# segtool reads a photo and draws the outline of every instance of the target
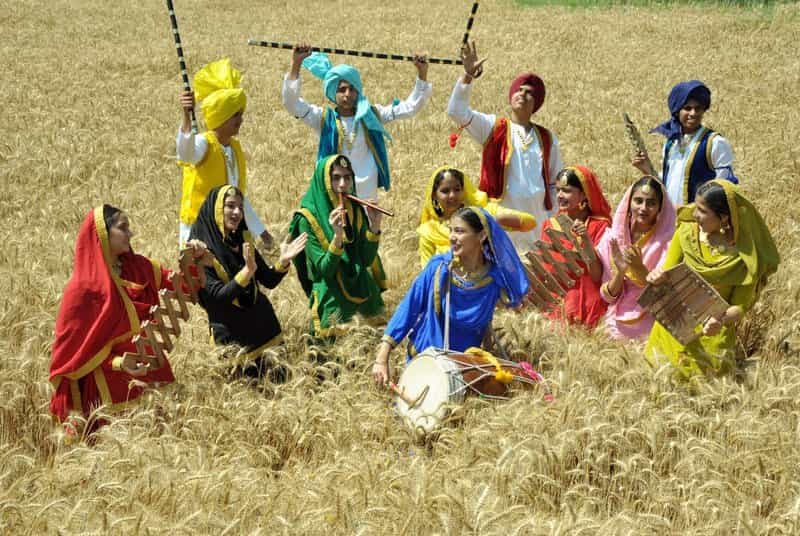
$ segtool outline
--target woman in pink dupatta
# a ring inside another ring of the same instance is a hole
[[[614,215],[611,229],[605,234],[597,249],[603,268],[603,282],[601,286],[601,296],[609,305],[605,318],[607,334],[616,339],[644,339],[650,333],[654,320],[652,316],[638,305],[637,301],[645,286],[647,274],[662,263],[675,230],[676,212],[661,182],[652,176],[644,176],[628,188]]]

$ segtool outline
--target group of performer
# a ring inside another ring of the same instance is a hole
[[[372,371],[376,383],[384,386],[391,378],[390,351],[407,339],[407,360],[428,347],[462,351],[485,342],[497,305],[519,310],[532,288],[521,257],[539,241],[552,244],[549,229],[570,233],[589,250],[560,304],[546,313],[555,321],[592,329],[601,324],[609,337],[646,341],[644,354],[653,365],[670,362],[684,378],[730,371],[736,359],[735,327],[779,263],[776,246],[760,214],[737,186],[730,143],[701,122],[711,103],[711,91],[699,81],[681,82],[668,95],[670,119],[653,130],[665,136],[662,174],[646,174],[629,186],[613,214],[595,172],[583,165],[563,166],[557,135],[533,120],[546,99],[544,80],[532,72],[514,77],[508,92],[509,114],[500,116],[470,109],[470,94],[484,67],[473,41],[462,49],[464,72],[455,83],[446,111],[457,127],[451,146],[463,130],[483,148],[478,185],[462,170],[446,165],[433,171],[426,187],[418,231],[421,270],[385,328]],[[309,333],[318,338],[336,338],[356,314],[372,318],[383,312],[387,280],[379,254],[384,212],[377,205],[377,191],[391,188],[388,123],[420,114],[432,92],[425,55],[413,56],[417,76],[409,97],[385,106],[371,104],[357,70],[297,44],[280,90],[284,107],[319,136],[317,156],[303,159],[314,170],[273,266],[264,261],[254,243],[258,237],[270,248],[274,239],[259,218],[248,193],[246,156],[237,137],[247,103],[239,71],[226,59],[207,64],[194,76],[194,91],[181,94],[183,120],[176,137],[177,157],[183,171],[179,241],[199,263],[199,303],[207,313],[210,335],[215,345],[238,345],[237,363],[257,362],[265,349],[281,343],[279,316],[259,286],[275,288],[294,265],[310,309]],[[156,370],[130,356],[131,341],[158,301],[158,290],[169,287],[170,273],[154,261],[132,252],[127,214],[107,205],[91,210],[77,235],[74,270],[58,314],[50,375],[54,390],[50,411],[62,422],[73,411],[87,416],[98,406],[120,407],[137,398],[147,386],[174,381],[169,364]],[[683,262],[719,291],[730,305],[723,316],[706,320],[699,339],[684,347],[636,301],[646,285],[664,283],[664,270]],[[301,68],[320,79],[329,107],[308,104],[301,96]],[[208,129],[202,135],[191,130],[196,100]],[[631,164],[644,172],[653,167],[644,154],[636,154]],[[562,230],[557,214],[568,216],[572,227]],[[561,247],[574,250],[576,242],[564,239]]]

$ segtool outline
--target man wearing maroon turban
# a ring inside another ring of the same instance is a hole
[[[512,81],[508,97],[512,112],[509,118],[473,111],[469,106],[471,83],[482,72],[483,60],[479,61],[474,42],[462,48],[462,57],[465,73],[456,83],[448,105],[448,115],[475,140],[484,147],[479,188],[491,198],[499,200],[501,206],[529,213],[541,224],[554,214],[554,179],[563,166],[556,136],[549,130],[533,122],[532,116],[543,104],[545,97],[545,84],[539,76],[529,72],[520,74]],[[540,235],[540,225],[532,231],[509,233],[517,249],[529,250]]]

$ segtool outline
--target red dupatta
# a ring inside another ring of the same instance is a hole
[[[606,312],[607,305],[600,295],[600,282],[593,282],[587,267],[583,262],[578,262],[579,266],[584,269],[583,275],[578,278],[574,287],[567,290],[567,294],[564,299],[563,316],[571,323],[580,323],[592,329]],[[565,169],[571,169],[579,179],[584,193],[587,198],[588,207],[590,214],[586,221],[587,233],[595,249],[611,224],[611,208],[604,196],[599,181],[596,176],[589,168],[582,166],[572,166]],[[551,218],[542,225],[542,241],[550,243],[551,239],[544,231],[551,227],[568,233],[570,229],[561,229],[555,218]],[[549,316],[557,318],[562,317],[562,308],[557,308]],[[562,244],[569,249],[574,249],[572,243],[567,240],[562,240]],[[557,251],[550,254],[558,261],[563,261],[563,258]],[[548,270],[553,271],[549,265],[544,265]]]
[[[110,269],[111,257],[107,230],[103,216],[103,207],[97,207],[90,212],[83,221],[76,240],[73,274],[66,286],[56,321],[49,378],[55,390],[50,405],[51,412],[63,422],[70,410],[80,410],[80,387],[78,381],[100,367],[111,356],[114,345],[127,342],[140,331],[140,317],[146,317],[149,306],[157,304],[161,275],[161,268],[145,257],[129,252],[122,255],[122,273],[119,277]],[[126,291],[125,286],[132,287],[129,292],[136,297],[136,305]]]

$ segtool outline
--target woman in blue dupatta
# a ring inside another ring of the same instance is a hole
[[[460,209],[451,219],[450,251],[433,257],[415,280],[390,321],[378,349],[373,370],[374,379],[380,385],[385,385],[390,378],[389,357],[391,350],[407,337],[409,337],[407,362],[420,351],[433,347],[463,352],[472,347],[480,347],[492,320],[495,307],[499,300],[508,307],[518,307],[529,290],[529,284],[521,261],[508,235],[487,211],[475,206]]]

